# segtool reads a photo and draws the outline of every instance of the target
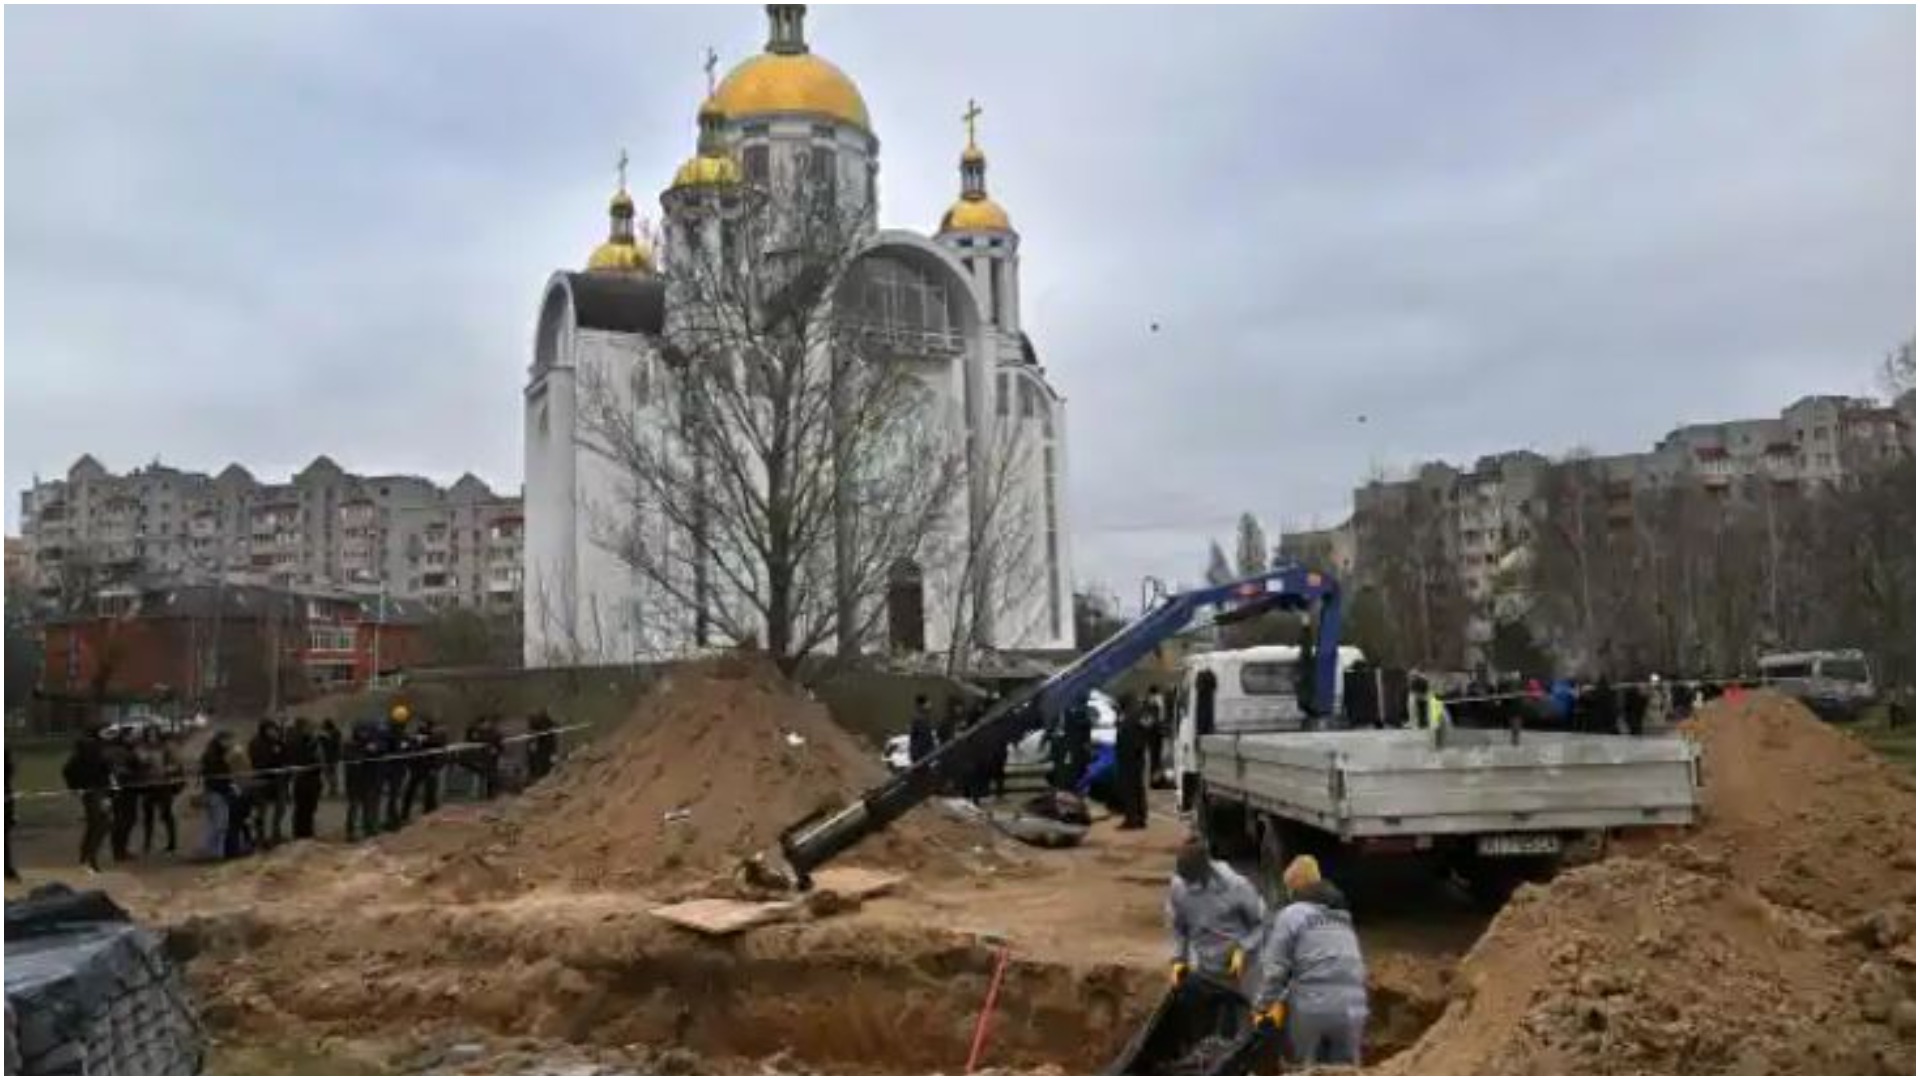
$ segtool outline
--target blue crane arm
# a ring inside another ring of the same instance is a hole
[[[1339,585],[1331,576],[1289,564],[1234,582],[1172,594],[1131,623],[1054,674],[1002,700],[965,732],[841,809],[804,819],[781,834],[781,850],[796,886],[807,888],[811,871],[888,824],[946,786],[980,768],[987,759],[1120,674],[1164,642],[1183,631],[1203,609],[1221,608],[1217,621],[1237,621],[1271,610],[1318,611],[1312,701],[1302,705],[1311,716],[1329,715],[1336,690],[1341,612]]]

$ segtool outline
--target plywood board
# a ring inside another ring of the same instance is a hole
[[[754,927],[784,920],[797,912],[801,906],[796,901],[768,901],[758,902],[719,898],[702,898],[651,909],[650,914],[682,927],[713,936],[731,935]]]
[[[812,875],[814,890],[830,892],[854,900],[863,900],[889,892],[905,880],[905,875],[855,867],[832,867],[821,869]]]

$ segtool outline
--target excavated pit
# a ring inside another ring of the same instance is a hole
[[[318,924],[243,911],[186,920],[169,936],[205,1006],[205,1019],[224,1045],[248,1047],[253,1068],[325,1059],[324,1048],[355,1048],[347,1062],[384,1070],[431,1071],[438,1065],[531,1072],[556,1059],[629,1071],[949,1073],[963,1069],[998,958],[998,943],[971,936],[852,920],[762,928],[741,938],[716,940],[664,927],[621,897],[552,897],[496,904],[367,912]],[[1102,1073],[1163,989],[1160,968],[1096,962],[1077,964],[1014,954],[997,996],[981,1068],[998,1072]],[[1375,985],[1371,1045],[1380,1056],[1404,1050],[1439,1014],[1444,1001],[1429,985],[1393,984]]]
[[[520,1039],[571,1048],[579,1058],[614,1053],[631,1069],[635,1054],[668,1055],[677,1072],[695,1062],[704,1069],[758,1071],[756,1064],[777,1058],[782,1071],[953,1072],[963,1068],[997,960],[996,945],[961,935],[830,923],[762,928],[749,937],[716,941],[662,927],[635,907],[618,903],[571,905],[555,896],[551,905],[479,905],[460,911],[388,911],[337,921],[331,937],[309,923],[277,923],[246,913],[196,919],[176,926],[171,939],[204,1003],[208,1024],[228,1043],[263,1046],[357,1045],[385,1068],[415,1068],[424,1049],[445,1042],[511,1047]],[[1153,971],[1108,964],[1077,966],[1017,957],[1009,961],[993,1014],[985,1065],[998,1070],[1100,1071],[1129,1032],[1130,1020],[1159,987]]]

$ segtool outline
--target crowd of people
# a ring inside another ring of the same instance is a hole
[[[317,835],[317,816],[323,797],[345,801],[343,838],[351,842],[403,827],[416,813],[429,814],[439,808],[443,784],[451,774],[463,777],[476,798],[493,799],[505,791],[504,763],[508,739],[499,716],[481,715],[466,728],[462,741],[451,743],[434,718],[395,704],[384,717],[363,717],[344,732],[334,720],[262,718],[243,746],[230,730],[215,729],[199,754],[191,778],[199,780],[195,798],[203,814],[199,854],[210,859],[233,858]],[[181,734],[155,726],[139,729],[111,726],[87,731],[78,738],[63,768],[63,780],[81,804],[82,830],[79,852],[81,864],[97,873],[103,846],[117,863],[136,858],[131,840],[140,828],[140,857],[154,854],[157,826],[165,855],[179,852],[178,802],[190,787]],[[541,710],[526,721],[525,783],[535,782],[553,770],[560,748],[553,718]]]

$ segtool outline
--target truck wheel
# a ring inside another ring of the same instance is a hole
[[[1553,877],[1559,866],[1558,856],[1515,858],[1476,858],[1469,862],[1462,874],[1467,889],[1478,907],[1490,912],[1497,911],[1505,905],[1520,885],[1529,882],[1545,882]]]

